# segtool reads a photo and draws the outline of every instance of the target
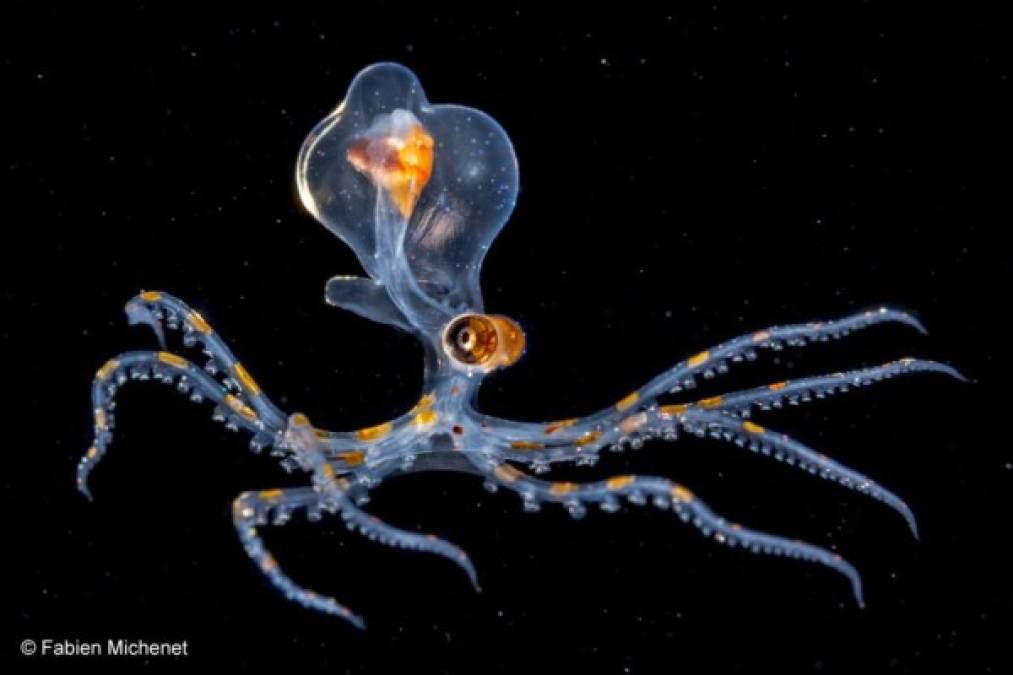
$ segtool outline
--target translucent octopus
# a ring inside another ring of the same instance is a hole
[[[707,436],[773,457],[880,501],[901,515],[917,538],[916,519],[903,500],[876,482],[791,438],[751,420],[751,412],[800,403],[913,372],[936,372],[963,379],[951,366],[910,357],[873,367],[797,379],[697,400],[685,395],[698,381],[725,373],[731,364],[754,360],[759,352],[828,341],[877,324],[902,323],[924,332],[920,322],[903,312],[883,307],[835,320],[765,328],[692,355],[610,406],[583,417],[538,424],[491,417],[475,409],[476,395],[486,375],[515,363],[525,349],[522,327],[508,317],[484,312],[479,280],[484,254],[512,211],[518,191],[518,166],[509,137],[490,116],[469,107],[429,104],[415,75],[402,66],[381,62],[357,74],[343,102],[308,134],[298,157],[296,178],[300,200],[310,213],[354,250],[368,277],[337,276],[327,281],[326,302],[416,335],[424,347],[424,389],[416,406],[397,418],[354,431],[328,431],[313,425],[304,413],[286,413],[273,403],[204,317],[167,292],[142,292],[125,305],[129,322],[152,326],[163,350],[124,352],[99,368],[92,387],[95,439],[77,468],[77,486],[89,499],[88,476],[111,444],[115,393],[127,380],[156,380],[172,385],[195,402],[211,401],[216,418],[234,430],[249,432],[254,453],[268,449],[286,470],[306,472],[307,486],[244,492],[234,500],[232,515],[238,536],[249,557],[288,599],[363,627],[363,619],[335,599],[303,587],[286,575],[263,542],[258,528],[283,524],[298,510],[314,521],[335,513],[351,528],[381,543],[441,555],[459,566],[478,590],[475,568],[463,549],[438,537],[402,530],[363,511],[369,492],[389,475],[438,470],[466,472],[482,477],[490,491],[501,487],[519,494],[526,511],[537,511],[544,502],[560,503],[577,519],[592,505],[613,513],[624,500],[669,510],[711,539],[759,553],[792,557],[821,564],[845,576],[860,607],[864,603],[859,573],[839,555],[816,545],[748,529],[717,514],[688,488],[662,476],[620,475],[594,482],[555,482],[536,477],[559,463],[594,464],[601,450],[654,439],[675,440],[680,433]],[[208,359],[203,367],[166,348],[166,329],[181,332],[183,348],[199,348]],[[682,393],[683,402],[662,399]]]

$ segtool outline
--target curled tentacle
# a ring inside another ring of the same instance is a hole
[[[79,462],[77,469],[77,487],[89,500],[91,496],[87,483],[89,474],[106,453],[112,440],[114,399],[119,387],[130,380],[155,380],[174,386],[179,392],[187,394],[193,402],[212,401],[215,405],[215,418],[235,430],[243,429],[252,433],[251,449],[258,451],[272,443],[275,435],[280,429],[262,419],[252,408],[248,398],[241,392],[233,394],[201,368],[177,355],[169,352],[136,351],[123,353],[107,361],[98,371],[93,382],[91,395],[94,419],[94,442]]]
[[[755,553],[793,557],[818,563],[837,571],[850,581],[855,599],[860,608],[864,606],[860,576],[854,567],[839,555],[815,545],[745,528],[716,514],[704,503],[685,487],[663,478],[625,475],[591,483],[547,482],[523,473],[511,465],[491,458],[479,460],[488,480],[517,492],[523,498],[526,510],[536,510],[541,501],[562,503],[574,517],[583,517],[587,504],[597,504],[608,513],[618,510],[620,496],[637,505],[650,501],[660,508],[670,508],[685,522],[690,522],[705,535],[729,546],[741,546]]]
[[[333,598],[316,593],[297,584],[281,570],[273,555],[268,551],[257,531],[257,525],[267,523],[269,514],[273,511],[275,516],[273,524],[279,525],[284,523],[291,512],[299,508],[313,508],[321,503],[319,494],[312,488],[297,488],[291,489],[262,491],[258,493],[244,492],[233,503],[233,522],[245,550],[275,587],[283,593],[287,599],[297,602],[305,607],[343,618],[361,630],[365,628],[364,620]]]
[[[226,385],[229,389],[243,394],[260,417],[273,425],[282,427],[286,416],[283,411],[272,403],[249,373],[201,314],[192,309],[179,299],[166,293],[157,291],[145,291],[128,301],[125,308],[130,324],[144,323],[152,327],[164,348],[165,342],[163,324],[170,329],[180,329],[184,330],[183,343],[188,347],[199,345],[210,360],[204,368],[211,374],[221,374]]]

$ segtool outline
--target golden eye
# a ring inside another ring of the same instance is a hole
[[[517,323],[507,317],[499,315],[465,314],[457,317],[447,324],[443,336],[443,344],[444,350],[454,363],[465,368],[473,368],[485,372],[510,365],[517,360],[523,351],[525,343],[524,335]]]

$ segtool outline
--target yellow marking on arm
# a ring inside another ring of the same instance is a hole
[[[185,359],[175,354],[169,352],[159,351],[157,357],[159,361],[177,368],[185,369],[187,367],[187,363]]]
[[[107,419],[105,410],[101,408],[94,408],[94,418],[95,426],[99,429],[104,430],[106,427]]]
[[[371,427],[360,429],[356,432],[357,437],[363,441],[374,441],[382,439],[390,433],[393,427],[392,423],[388,421]]]
[[[694,498],[693,493],[686,488],[680,485],[676,485],[671,488],[671,496],[677,500],[686,503],[691,502]]]
[[[754,342],[762,342],[767,340],[771,337],[769,331],[760,331],[753,334],[752,338]]]
[[[417,427],[427,427],[432,425],[437,421],[438,417],[437,413],[434,411],[429,409],[425,409],[416,414],[412,421],[412,424]]]
[[[144,301],[149,302],[158,302],[161,298],[161,293],[154,291],[141,292],[140,296]]]
[[[253,410],[237,397],[231,394],[227,394],[225,398],[226,402],[230,408],[245,418],[252,421],[257,419],[256,413]]]
[[[324,429],[314,428],[313,431],[315,435],[318,439],[325,440],[329,438],[328,432]]]
[[[536,442],[519,440],[517,441],[512,441],[510,445],[512,449],[523,450],[539,450],[545,448],[544,444]]]
[[[751,421],[744,421],[743,424],[743,429],[751,433],[758,434],[762,434],[766,430],[762,426]]]
[[[505,463],[497,466],[494,470],[494,475],[501,480],[508,483],[513,482],[524,476],[523,474],[512,466]]]
[[[633,406],[639,399],[639,392],[632,392],[615,404],[616,409],[621,412]]]
[[[254,381],[252,377],[246,369],[241,363],[237,362],[233,368],[235,374],[244,388],[252,395],[255,396],[261,392],[259,385]]]
[[[296,426],[306,426],[310,424],[308,417],[302,413],[296,413],[290,416],[290,423]]]
[[[684,414],[687,410],[688,406],[684,404],[677,404],[673,405],[667,405],[661,406],[659,410],[662,415],[668,417]]]
[[[697,403],[698,407],[706,409],[720,406],[724,398],[721,395],[712,397],[699,400]]]
[[[119,362],[115,359],[110,359],[98,370],[96,375],[97,379],[102,380],[108,379],[114,370],[119,366]]]
[[[590,444],[598,440],[602,436],[602,432],[598,431],[588,431],[573,442],[578,447],[582,447]]]
[[[786,387],[789,381],[781,381],[768,385],[768,389],[771,391],[778,391]]]
[[[414,413],[425,410],[432,407],[436,401],[436,396],[435,392],[431,392],[431,393],[424,395],[412,409],[409,413]]]
[[[329,464],[324,464],[322,471],[326,478],[330,480],[334,480],[335,476],[335,471],[333,467]]]
[[[361,465],[365,459],[365,453],[361,450],[344,451],[337,454],[337,458],[344,460],[348,466],[352,467]]]
[[[622,475],[620,476],[616,476],[611,478],[606,481],[606,489],[614,491],[621,490],[633,484],[635,480],[635,477],[631,475]]]
[[[702,364],[707,361],[710,357],[709,351],[704,351],[699,353],[688,359],[687,364],[690,367],[696,367]]]
[[[258,493],[258,497],[263,500],[268,501],[276,501],[280,499],[283,495],[283,491],[280,489],[271,489],[269,490],[263,490]]]
[[[562,496],[570,494],[577,490],[578,486],[574,483],[568,482],[553,482],[550,487],[550,494],[557,496]]]
[[[204,334],[208,334],[212,332],[210,325],[206,321],[197,311],[191,311],[188,316],[188,320],[195,330]]]
[[[628,434],[635,431],[647,423],[647,417],[646,413],[642,412],[628,417],[622,420],[619,425],[621,431]]]
[[[88,459],[93,459],[98,455],[98,450],[95,446],[91,446],[87,451],[86,455]]]
[[[578,421],[577,418],[570,418],[568,419],[560,420],[549,423],[545,428],[543,432],[547,435],[550,435],[562,429],[570,427],[574,425]]]

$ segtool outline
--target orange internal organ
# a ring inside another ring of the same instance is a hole
[[[386,190],[390,199],[404,218],[409,218],[422,191],[431,177],[434,153],[434,139],[417,121],[401,134],[390,134],[376,138],[366,137],[356,139],[348,148],[346,158],[357,170],[366,175],[378,186]]]

